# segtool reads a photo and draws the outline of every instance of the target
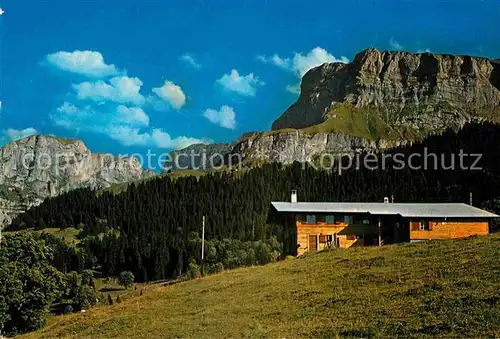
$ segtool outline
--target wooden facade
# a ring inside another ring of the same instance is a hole
[[[297,242],[297,254],[299,255],[308,252],[312,252],[329,248],[347,248],[352,247],[378,244],[378,227],[376,223],[365,224],[351,223],[340,221],[332,223],[323,222],[319,221],[313,224],[302,220],[301,216],[296,216]]]
[[[489,232],[489,224],[487,220],[427,220],[410,220],[410,238],[412,241],[419,240],[448,239],[461,238],[476,235],[487,235]]]
[[[443,239],[461,238],[476,235],[487,235],[489,231],[489,225],[488,220],[466,219],[450,220],[440,219],[409,219],[384,216],[379,217],[362,215],[354,218],[351,223],[342,221],[330,223],[323,221],[306,221],[306,214],[302,214],[295,217],[295,221],[297,233],[297,254],[300,255],[309,252],[319,251],[329,248],[346,248],[360,246],[374,246],[398,242]],[[335,216],[335,220],[342,220],[343,217]]]

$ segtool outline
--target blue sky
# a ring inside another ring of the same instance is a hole
[[[245,132],[269,130],[272,122],[299,96],[296,91],[302,74],[310,68],[327,61],[351,61],[356,53],[371,46],[384,50],[430,51],[438,53],[467,54],[500,58],[500,1],[332,1],[295,1],[275,0],[246,2],[228,0],[194,1],[74,1],[0,0],[1,68],[0,81],[0,144],[33,132],[82,139],[92,151],[119,154],[152,151],[160,152],[201,141],[230,142]]]

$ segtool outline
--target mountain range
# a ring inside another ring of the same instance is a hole
[[[105,154],[93,154],[81,140],[66,139],[49,136],[39,135],[25,138],[8,144],[0,149],[0,225],[9,222],[12,217],[33,205],[38,204],[48,197],[55,196],[73,189],[83,187],[91,187],[97,189],[108,187],[113,184],[123,182],[145,178],[153,175],[153,172],[143,169],[135,157],[116,157]]]
[[[371,48],[358,53],[351,63],[326,63],[308,71],[302,78],[300,96],[272,125],[272,131],[246,134],[228,146],[229,154],[238,155],[244,162],[277,161],[288,163],[295,161],[312,161],[323,153],[347,152],[351,150],[382,150],[423,139],[430,135],[442,133],[446,128],[460,129],[465,123],[486,121],[498,123],[500,119],[500,61],[478,57],[428,53],[384,52]],[[199,145],[197,149],[201,151],[212,146]]]
[[[182,168],[207,168],[220,165],[222,160],[205,165],[203,160],[217,154],[223,155],[225,163],[231,158],[251,166],[257,163],[275,161],[284,163],[313,161],[325,153],[361,151],[380,151],[423,139],[428,136],[441,133],[447,128],[459,129],[468,122],[490,121],[497,124],[500,119],[500,61],[478,57],[427,53],[383,52],[371,48],[358,53],[351,63],[326,63],[310,70],[302,77],[300,97],[282,115],[275,120],[270,131],[246,133],[231,144],[194,145],[171,153],[173,159],[179,158],[179,153],[202,155],[193,163],[185,159],[173,164],[165,164],[166,171]],[[0,225],[9,223],[12,217],[47,198],[80,187],[105,188],[115,184],[151,177],[155,173],[143,169],[135,158],[119,157],[91,153],[82,141],[39,135],[12,142],[0,149]]]

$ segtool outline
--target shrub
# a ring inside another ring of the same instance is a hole
[[[93,272],[90,270],[84,270],[82,273],[81,285],[87,285],[93,288],[94,288],[94,279]]]
[[[216,273],[220,273],[220,272],[224,271],[224,266],[221,262],[217,262],[215,265],[215,271]]]
[[[96,295],[95,290],[91,287],[87,285],[80,285],[78,288],[75,298],[73,299],[73,303],[74,307],[78,310],[90,308],[96,304]]]
[[[269,263],[271,261],[270,250],[270,249],[267,244],[263,243],[264,242],[260,242],[257,244],[256,253],[256,258],[258,263],[262,265]]]
[[[63,311],[64,314],[68,314],[73,313],[74,310],[72,305],[66,305]]]
[[[45,322],[45,318],[53,304],[60,302],[63,293],[67,288],[65,275],[49,264],[54,257],[54,251],[40,236],[32,233],[23,232],[3,237],[0,249],[0,326],[1,334],[12,336],[39,329]]]
[[[190,262],[188,266],[188,277],[191,278],[196,278],[200,276],[201,275],[200,270],[200,266],[193,262]]]
[[[120,273],[119,280],[118,279],[119,284],[125,287],[126,288],[128,288],[132,286],[135,279],[135,277],[133,273],[129,271],[124,271]]]
[[[79,284],[78,282],[79,278],[77,272],[72,271],[66,275],[68,290],[67,294],[68,298],[73,299],[76,295],[78,288]]]

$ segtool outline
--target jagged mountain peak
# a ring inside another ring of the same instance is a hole
[[[31,205],[37,204],[47,197],[54,196],[76,188],[85,187],[98,188],[106,188],[113,184],[131,181],[151,176],[152,172],[144,170],[138,160],[133,157],[119,157],[97,153],[93,154],[80,139],[68,139],[45,135],[34,135],[12,142],[0,148],[0,208],[7,221],[13,216]],[[0,225],[5,222],[0,216]]]
[[[42,141],[49,142],[55,142],[59,143],[63,145],[76,144],[84,144],[82,140],[78,139],[58,137],[58,136],[46,134],[35,134],[37,135],[32,135],[10,142],[12,143],[19,144],[23,144],[34,143]]]
[[[359,52],[351,63],[327,63],[310,70],[304,75],[301,85],[301,93],[297,101],[273,123],[272,130],[288,128],[303,128],[323,124],[321,131],[338,131],[365,137],[375,137],[380,130],[385,130],[378,137],[405,139],[407,134],[425,136],[448,127],[461,126],[467,121],[482,120],[497,122],[500,117],[500,62],[482,57],[462,56],[446,54],[379,51],[373,47]]]

